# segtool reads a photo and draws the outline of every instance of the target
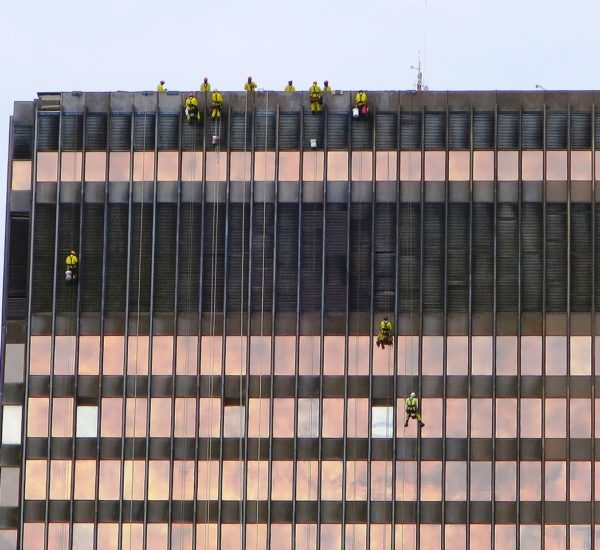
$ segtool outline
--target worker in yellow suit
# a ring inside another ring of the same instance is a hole
[[[310,108],[312,113],[321,112],[321,107],[322,101],[321,88],[318,86],[317,81],[313,81],[313,83],[309,89]]]
[[[219,119],[221,116],[222,107],[223,99],[221,92],[215,89],[211,95],[211,99],[212,119]]]
[[[247,82],[244,85],[243,89],[247,92],[251,93],[255,91],[257,87],[257,84],[252,80],[252,76],[248,76]]]
[[[200,120],[200,115],[198,101],[192,92],[191,92],[185,102],[185,112],[187,120],[190,121],[194,119]]]
[[[209,82],[207,77],[204,77],[203,82],[200,87],[200,92],[210,92],[211,90],[211,86]]]
[[[376,341],[376,345],[384,350],[386,345],[390,346],[394,345],[393,344],[392,324],[389,320],[387,316],[385,316],[380,323],[379,333],[378,333]]]
[[[294,86],[293,87],[293,82],[291,79],[285,87],[284,90],[284,92],[295,92],[296,90]]]
[[[367,116],[368,112],[367,99],[367,95],[364,91],[360,90],[356,94],[355,99],[356,103],[356,107],[357,107],[361,116]]]
[[[326,80],[324,81],[323,92],[326,93],[331,93],[332,91],[332,89],[330,85],[328,80]]]
[[[159,93],[163,93],[167,91],[167,90],[164,85],[165,85],[165,81],[163,80],[161,80],[157,86],[157,92]]]
[[[422,422],[422,417],[419,408],[418,400],[414,392],[411,392],[410,396],[405,399],[406,415],[405,420],[404,427],[408,427],[409,419],[417,419],[420,428],[426,425]]]
[[[65,259],[65,268],[66,266],[65,274],[65,278],[67,282],[72,282],[78,278],[78,258],[75,251],[72,249]]]

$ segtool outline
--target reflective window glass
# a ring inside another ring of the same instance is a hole
[[[130,152],[111,152],[109,155],[109,181],[129,181],[130,177]]]
[[[224,406],[224,420],[223,433],[224,437],[243,437],[245,429],[245,406]]]
[[[79,343],[79,361],[78,374],[83,375],[97,375],[99,371],[100,336],[80,336]]]
[[[167,524],[149,523],[147,526],[146,541],[147,539],[147,550],[160,550],[167,548],[168,534],[168,528]],[[179,533],[178,524],[173,524],[173,530],[172,528],[173,537],[175,537],[176,532]]]
[[[121,477],[120,464],[120,460],[100,460],[99,491],[99,500],[119,500],[119,484]]]
[[[521,375],[540,375],[542,371],[542,338],[538,336],[525,336],[521,338]]]
[[[226,339],[226,374],[233,375],[246,374],[247,345],[247,340],[246,336],[228,336]]]
[[[372,151],[352,151],[352,181],[372,181]]]
[[[267,499],[268,493],[268,461],[247,460],[247,476],[246,480],[247,486],[247,500],[259,500],[263,501]]]
[[[316,542],[317,526],[314,524],[297,524],[295,530],[295,548],[304,548],[307,550],[317,550]]]
[[[544,525],[544,533],[545,547],[555,549],[566,549],[566,529],[564,525]]]
[[[290,181],[294,182],[299,180],[299,152],[286,151],[279,153],[279,181]]]
[[[516,494],[515,482],[516,478],[516,462],[498,461],[495,464],[495,499],[499,501],[514,501]]]
[[[506,550],[516,550],[516,525],[505,525],[497,524],[495,527],[495,548]]]
[[[449,180],[454,181],[469,181],[470,177],[470,151],[449,151]]]
[[[330,437],[339,438],[343,437],[344,402],[344,400],[340,398],[325,398],[323,401],[323,416],[322,437]]]
[[[547,172],[546,175],[547,180],[566,181],[567,177],[567,151],[546,151],[546,168]]]
[[[216,500],[218,497],[219,475],[219,460],[202,460],[198,461],[198,477],[197,494],[196,498],[199,500]]]
[[[475,151],[473,154],[473,179],[476,181],[494,181],[494,151]]]
[[[516,437],[516,399],[506,398],[496,399],[496,437],[501,438],[512,438]]]
[[[267,438],[269,437],[270,403],[270,399],[260,398],[249,398],[248,437]]]
[[[32,161],[28,160],[15,160],[12,164],[12,169],[11,190],[31,190],[31,169]]]
[[[55,500],[70,500],[71,484],[71,460],[50,460],[50,494],[49,498]]]
[[[250,375],[266,375],[270,374],[271,368],[271,336],[252,336],[250,344]]]
[[[541,400],[532,398],[521,398],[521,437],[526,438],[541,438]]]
[[[541,548],[541,526],[535,525],[520,525],[520,529],[519,540],[521,548]]]
[[[467,436],[467,399],[451,398],[446,400],[446,416],[449,421],[446,422],[446,437],[452,437],[463,438]]]
[[[371,499],[377,501],[391,501],[392,497],[392,462],[380,460],[371,461]]]
[[[54,152],[41,152],[37,154],[37,180],[43,182],[53,182],[57,181],[58,153]]]
[[[398,374],[403,375],[414,375],[418,374],[419,354],[419,341],[418,337],[399,337],[397,340],[398,370]]]
[[[400,524],[395,526],[395,547],[399,549],[404,548],[412,550],[416,549],[416,532],[415,525],[407,524]]]
[[[376,151],[376,181],[395,181],[397,172],[397,151]]]
[[[247,182],[251,180],[251,165],[252,157],[250,152],[232,152],[230,156],[230,177],[231,181],[236,181]]]
[[[587,438],[591,437],[591,400],[582,398],[570,398],[570,438]]]
[[[122,375],[123,371],[124,347],[124,336],[105,336],[103,346],[104,344],[103,370],[103,374],[108,375]]]
[[[300,460],[297,463],[296,492],[296,496],[297,500],[309,500],[313,501],[317,499],[318,471],[318,461]]]
[[[564,501],[566,498],[566,462],[556,461],[545,461],[545,500],[550,501]]]
[[[571,548],[591,549],[591,525],[569,525],[570,533],[570,542]]]
[[[55,336],[54,371],[54,375],[71,375],[75,373],[75,367],[74,363],[75,359],[76,343],[76,336]]]
[[[368,437],[368,416],[369,404],[367,398],[348,398],[347,403],[347,437]]]
[[[217,375],[221,373],[221,364],[222,360],[221,356],[222,352],[222,336],[203,336],[201,340],[201,374],[206,375]]]
[[[49,402],[48,398],[28,398],[27,428],[27,437],[47,437],[48,433],[48,418]]]
[[[123,523],[122,528],[122,539],[124,542],[123,546],[124,546],[123,550],[131,550],[143,548],[143,524],[139,523]]]
[[[128,341],[128,359],[127,374],[132,375],[144,375],[148,374],[148,358],[149,336],[129,336]]]
[[[327,177],[329,181],[348,181],[348,153],[343,151],[329,151],[327,158],[328,165],[327,166]]]
[[[323,171],[324,153],[321,151],[308,151],[303,153],[303,181],[323,181]]]
[[[21,433],[22,411],[22,407],[20,406],[4,405],[2,409],[2,445],[16,445],[21,444]]]
[[[290,398],[274,398],[273,403],[273,437],[285,437],[290,438],[294,436],[294,399]]]
[[[81,181],[82,171],[82,152],[63,152],[61,155],[61,180],[67,182],[77,182]]]
[[[472,375],[490,375],[492,371],[493,343],[493,338],[488,336],[474,336],[472,339]]]
[[[344,336],[324,336],[324,375],[344,375]]]
[[[194,476],[194,462],[190,460],[186,461],[182,460],[175,460],[173,463],[173,497],[172,495],[173,500],[193,500]]]
[[[162,151],[158,153],[158,181],[178,181],[178,175],[179,153],[174,151]]]
[[[24,548],[34,548],[38,550],[39,541],[44,539],[45,528],[43,523],[25,523],[23,529],[23,534]]]
[[[199,437],[219,437],[220,431],[221,406],[219,398],[200,398],[199,409],[200,422],[199,423]],[[236,419],[232,419],[235,425]],[[228,414],[235,414],[235,410],[234,412]]]
[[[175,398],[175,434],[174,432],[175,437],[193,437],[194,435],[196,415],[196,400],[193,398],[182,398]]]
[[[591,375],[591,337],[587,336],[571,336],[570,341],[570,375]]]
[[[543,181],[543,151],[522,151],[522,177],[523,181]]]
[[[169,336],[154,336],[152,339],[152,375],[172,375],[173,350],[173,337]]]
[[[396,463],[396,499],[403,501],[416,501],[417,487],[416,483],[417,477],[417,466],[416,461],[400,461]]]
[[[451,336],[447,338],[447,375],[463,375],[468,373],[468,337],[464,336]]]
[[[181,173],[182,181],[202,181],[203,156],[203,152],[182,152],[182,158],[181,160],[182,164]]]
[[[546,375],[566,375],[566,337],[562,336],[546,336]]]
[[[348,375],[369,375],[369,349],[371,338],[367,336],[350,336],[348,343]]]
[[[422,370],[423,374],[432,375],[441,375],[443,372],[443,337],[437,336],[424,336],[422,339]]]
[[[144,500],[145,473],[145,462],[142,460],[125,460],[123,470],[123,499],[130,500]]]
[[[439,461],[421,461],[421,499],[425,501],[441,501],[442,485],[442,463]]]
[[[429,151],[425,153],[425,181],[444,181],[446,174],[446,152],[442,151]]]
[[[518,181],[518,152],[514,151],[498,151],[497,156],[497,177],[498,181]]]
[[[125,437],[145,437],[146,433],[147,402],[147,398],[126,398],[126,428]]]
[[[492,400],[488,398],[481,399],[471,399],[471,437],[485,438],[492,436]]]
[[[367,461],[348,461],[346,464],[346,499],[352,501],[362,501],[366,500],[367,494]]]
[[[462,501],[466,500],[466,479],[467,463],[462,461],[446,461],[446,473],[445,477],[446,481],[446,500],[453,501]]]
[[[591,181],[591,151],[571,151],[571,179],[574,181]]]
[[[176,374],[181,375],[195,375],[197,372],[198,336],[177,336],[176,367]]]
[[[318,437],[319,433],[319,400],[310,398],[300,398],[298,401],[298,437],[304,437],[309,438]]]
[[[170,463],[166,460],[150,460],[148,467],[148,500],[168,500],[169,494]]]
[[[171,433],[171,408],[172,400],[169,398],[151,398],[150,429],[150,437],[169,437]]]
[[[570,492],[569,497],[571,501],[589,501],[591,498],[591,462],[575,461],[571,461],[570,465],[569,488]]]
[[[470,463],[471,470],[470,495],[470,499],[476,501],[489,501],[491,498],[491,462],[476,462],[474,461]]]
[[[0,472],[0,506],[7,507],[17,507],[19,502],[20,482],[20,468],[14,467],[3,466]],[[0,548],[2,547],[0,543]]]
[[[371,434],[373,438],[389,438],[393,437],[393,428],[394,412],[393,407],[372,407],[372,429]]]
[[[74,489],[75,493],[74,498],[77,500],[93,500],[95,497],[95,485],[94,481],[96,478],[96,460],[87,460],[77,459],[75,462],[75,485]]]
[[[25,495],[25,499],[30,500],[36,500],[45,499],[46,493],[46,460],[28,460],[26,462],[26,470]]]
[[[421,181],[421,152],[415,151],[401,151],[400,168],[400,177],[401,181]]]
[[[55,397],[52,401],[52,437],[73,437],[73,398],[61,398]]]
[[[496,374],[501,375],[517,375],[517,341],[516,337],[508,336],[496,337]]]
[[[227,171],[227,152],[222,152],[210,151],[206,153],[206,181],[226,181]]]
[[[470,542],[472,548],[477,548],[477,550],[491,550],[491,526],[483,524],[472,524],[469,526],[470,532]]]
[[[31,336],[30,341],[30,374],[35,375],[46,375],[50,373],[51,340],[51,336]]]
[[[255,164],[254,169],[255,173],[254,178],[257,181],[274,181],[275,177],[275,152],[269,151],[255,151]]]
[[[276,500],[292,500],[293,473],[293,461],[280,461],[274,460],[272,463],[272,477],[273,478],[271,499]]]
[[[140,152],[134,152],[133,181],[154,181],[154,152],[144,151]]]
[[[106,152],[87,152],[85,158],[85,180],[93,182],[104,182],[106,179]]]
[[[556,438],[562,438],[566,437],[566,399],[560,398],[546,398],[544,402],[545,408],[545,437]]]
[[[97,430],[98,410],[98,406],[77,406],[77,413],[76,437],[81,438],[93,438],[97,437]]]
[[[122,398],[102,398],[101,411],[101,437],[120,437],[122,428]]]
[[[295,372],[295,346],[296,340],[294,336],[275,336],[275,374],[280,375],[293,375]]]
[[[446,524],[445,529],[445,541],[446,547],[451,548],[454,550],[466,550],[466,526],[464,525]]]
[[[320,371],[320,344],[318,336],[300,336],[299,343],[299,375],[319,375]]]
[[[4,383],[18,383],[23,381],[24,360],[25,344],[7,343],[5,347],[4,379]]]

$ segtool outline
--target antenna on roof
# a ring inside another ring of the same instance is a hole
[[[416,66],[411,65],[410,68],[417,71],[417,75],[416,90],[419,91],[428,90],[428,87],[424,84],[423,73],[421,67],[420,53],[419,51],[419,56],[418,65]]]

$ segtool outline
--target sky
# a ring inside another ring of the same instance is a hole
[[[328,0],[324,2],[292,2],[288,0],[221,0],[217,2],[138,0],[28,0],[0,0],[0,67],[3,81],[0,91],[0,150],[5,158],[8,146],[8,126],[14,100],[34,100],[38,91],[63,91],[154,90],[158,80],[165,79],[168,90],[197,90],[204,75],[219,90],[239,90],[250,73],[261,89],[280,90],[291,78],[298,89],[308,89],[313,80],[329,80],[334,89],[414,89],[417,71],[409,68],[421,59],[426,83],[431,90],[478,90],[535,89],[536,83],[547,89],[600,89],[600,71],[596,70],[600,41],[597,24],[600,14],[600,3],[595,0],[369,0]],[[0,196],[5,197],[6,161],[0,161]],[[0,212],[0,227],[4,228],[4,207]]]

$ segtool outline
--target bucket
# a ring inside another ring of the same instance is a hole
[[[352,117],[355,118],[359,118],[359,109],[356,107],[352,109]]]

